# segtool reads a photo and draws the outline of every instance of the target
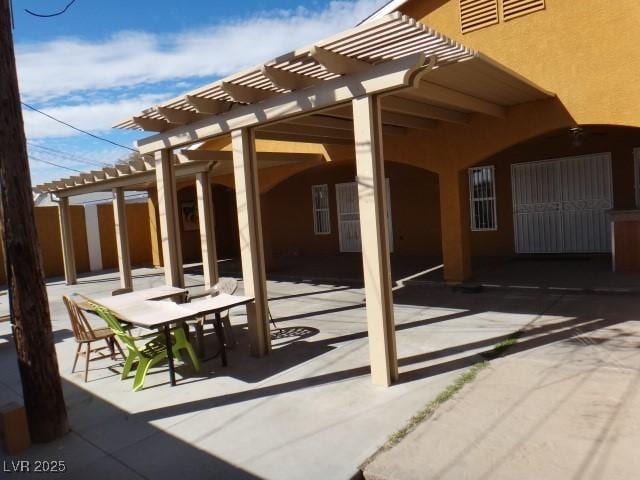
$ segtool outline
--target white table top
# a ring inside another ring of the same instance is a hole
[[[137,304],[149,300],[158,300],[170,297],[175,295],[187,293],[186,289],[164,285],[146,289],[134,291],[125,294],[114,296],[95,298],[95,302],[115,311],[126,307],[133,304]]]
[[[157,328],[168,324],[180,322],[210,313],[226,310],[233,307],[251,302],[253,298],[241,296],[222,294],[189,303],[179,304],[169,301],[145,300],[143,297],[150,292],[145,291],[133,292],[143,294],[138,297],[127,294],[119,296],[93,299],[87,297],[88,301],[101,305],[113,311],[119,319],[144,328]],[[178,291],[171,291],[170,295],[165,295],[161,298],[183,292],[182,288]],[[117,301],[125,295],[130,296],[124,301]],[[164,289],[165,293],[170,291]]]
[[[211,297],[195,300],[189,303],[181,304],[181,306],[200,315],[222,311],[226,310],[235,306],[246,304],[251,302],[254,298],[235,295],[231,295],[222,293],[221,294]]]
[[[181,322],[195,317],[197,313],[191,310],[184,308],[183,304],[178,304],[168,301],[158,301],[147,300],[136,303],[134,303],[111,310],[122,320],[130,323],[134,325],[146,328],[155,328],[172,323]]]

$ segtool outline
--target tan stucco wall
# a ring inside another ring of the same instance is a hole
[[[58,211],[56,206],[35,208],[35,217],[44,274],[47,277],[59,276],[64,275],[64,268],[62,256],[61,238]],[[71,206],[72,233],[77,272],[84,272],[89,271],[89,260],[84,212],[84,208],[80,206]],[[3,267],[0,271],[0,283],[7,282],[4,270],[4,260],[1,256]]]
[[[148,207],[147,203],[134,203],[126,205],[126,212],[129,241],[129,248],[132,265],[151,265],[153,261],[150,232]],[[112,204],[102,204],[97,207],[100,234],[103,269],[118,268],[118,263],[113,208]]]

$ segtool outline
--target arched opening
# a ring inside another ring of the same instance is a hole
[[[638,187],[640,128],[599,125],[585,125],[556,131],[522,142],[488,158],[470,168],[467,173],[469,180],[467,194],[469,201],[470,226],[469,245],[476,280],[492,280],[486,273],[488,266],[504,265],[505,259],[525,271],[534,263],[525,263],[520,260],[535,261],[555,260],[539,268],[540,273],[547,270],[551,278],[560,267],[569,266],[606,273],[612,270],[611,254],[615,247],[616,239],[611,230],[611,213],[620,210],[636,210],[639,206]]]
[[[216,251],[219,261],[239,257],[239,241],[235,193],[233,189],[223,185],[211,184],[213,198],[215,225]],[[202,261],[202,254],[196,206],[196,192],[195,185],[188,185],[178,190],[177,195],[183,259],[187,263]]]
[[[352,160],[321,165],[304,171],[286,179],[262,195],[262,214],[265,248],[269,272],[303,272],[308,275],[340,277],[346,275],[361,278],[362,262],[358,243],[360,232],[357,204],[356,167]],[[388,180],[390,237],[394,273],[402,274],[407,268],[412,274],[423,263],[430,267],[441,255],[441,239],[438,176],[434,173],[410,165],[387,161],[385,165],[385,174]],[[314,195],[323,195],[319,204]]]

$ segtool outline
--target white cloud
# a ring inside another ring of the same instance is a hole
[[[208,28],[182,33],[160,35],[144,32],[120,32],[101,42],[91,42],[74,38],[57,39],[49,42],[16,45],[21,92],[25,101],[30,102],[58,99],[84,91],[131,87],[198,77],[216,77],[225,76],[248,66],[266,61],[273,57],[322,39],[356,24],[386,2],[385,0],[331,1],[323,11],[317,12],[302,8],[259,13],[249,18],[216,25]],[[104,118],[106,112],[92,107],[91,112]]]
[[[165,96],[157,95],[143,95],[143,96],[110,102],[105,101],[101,102],[72,105],[65,105],[47,108],[46,113],[57,118],[62,119],[69,124],[96,132],[108,132],[115,122],[127,116],[161,100]],[[26,136],[30,139],[68,137],[79,133],[34,111],[23,109]]]

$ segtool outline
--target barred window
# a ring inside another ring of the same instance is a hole
[[[325,185],[313,185],[312,188],[313,213],[314,223],[314,233],[317,235],[331,234],[330,221],[329,200],[328,185],[324,184]]]
[[[496,205],[495,182],[495,171],[494,166],[483,166],[469,169],[469,183],[471,218],[471,229],[474,231],[484,231],[497,230]]]

